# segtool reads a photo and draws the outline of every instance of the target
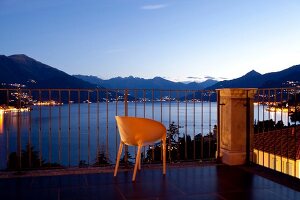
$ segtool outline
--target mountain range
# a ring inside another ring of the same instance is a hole
[[[117,77],[106,80],[101,79],[95,76],[74,75],[75,77],[96,85],[101,86],[105,88],[109,88],[113,89],[117,88],[122,89],[148,89],[171,90],[200,90],[211,86],[217,83],[218,81],[210,79],[200,83],[194,82],[189,83],[175,82],[161,78],[162,77],[155,77],[152,79],[147,79],[136,77],[131,76],[127,77]]]
[[[235,79],[222,81],[218,82],[214,80],[209,80],[199,83],[193,82],[188,84],[179,82],[174,82],[158,77],[151,79],[147,79],[130,76],[125,78],[119,77],[104,80],[94,76],[76,75],[72,76],[62,71],[38,61],[23,54],[8,56],[0,55],[0,67],[1,71],[0,76],[0,82],[2,85],[16,83],[25,85],[29,88],[110,88],[117,88],[121,89],[128,88],[133,89],[137,88],[142,89],[155,89],[178,90],[197,90],[206,89],[229,88],[272,88],[296,86],[288,83],[300,83],[300,65],[295,65],[284,70],[276,72],[261,74],[253,70],[242,76]]]

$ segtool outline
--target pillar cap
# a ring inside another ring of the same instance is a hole
[[[252,90],[258,90],[258,88],[220,88],[215,90],[243,90],[247,91]]]
[[[229,96],[235,98],[233,97],[242,98],[246,98],[247,96],[251,98],[253,98],[258,89],[259,88],[223,88],[221,89],[217,89],[215,90],[220,91],[220,96]]]

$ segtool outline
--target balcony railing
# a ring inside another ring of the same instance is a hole
[[[123,89],[8,89],[0,89],[0,170],[12,170],[35,169],[59,167],[65,168],[72,167],[107,166],[115,163],[119,140],[119,136],[114,116],[119,115],[124,115],[149,118],[162,122],[167,128],[167,157],[168,162],[197,161],[215,161],[217,150],[219,146],[218,128],[219,110],[221,103],[217,103],[219,96],[216,91],[192,90]],[[300,132],[299,123],[300,119],[299,88],[280,88],[278,89],[259,89],[254,99],[254,132],[250,139],[250,160],[255,163],[295,177],[300,177]],[[155,163],[161,161],[160,144],[154,144],[143,149],[142,159],[144,163]],[[133,162],[137,150],[133,147],[128,147],[122,159],[124,164]]]
[[[262,89],[258,90],[255,100],[256,103],[254,112],[255,114],[254,134],[252,146],[252,161],[258,164],[295,177],[300,178],[300,129],[299,125],[300,117],[300,109],[299,88],[282,88],[278,89]]]
[[[215,91],[191,90],[166,90],[144,89],[0,89],[1,108],[0,115],[0,170],[16,170],[59,167],[65,168],[70,167],[107,166],[115,162],[119,140],[119,136],[114,117],[116,115],[124,115],[150,118],[162,122],[168,130],[167,144],[168,148],[167,154],[168,162],[215,160],[217,144],[217,96]],[[143,162],[151,163],[160,161],[160,144],[144,147],[142,158]],[[124,163],[133,162],[136,152],[136,148],[128,147],[123,159]]]

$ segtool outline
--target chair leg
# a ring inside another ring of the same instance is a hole
[[[165,176],[166,172],[166,140],[164,140],[162,141],[163,145],[162,143],[163,149],[163,173]]]
[[[141,159],[140,159],[138,167],[138,170],[141,170]]]
[[[119,150],[118,153],[116,161],[116,164],[114,172],[114,178],[117,174],[117,172],[119,165],[120,159],[122,152],[123,146],[123,142],[120,142]]]
[[[135,181],[136,174],[137,170],[140,160],[141,154],[141,150],[142,146],[138,146],[138,148],[135,164],[134,171],[132,179],[132,181]]]

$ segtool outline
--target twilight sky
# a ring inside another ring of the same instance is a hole
[[[0,54],[8,55],[15,54],[25,54],[37,60],[71,74],[95,75],[105,79],[118,76],[127,76],[131,75],[146,78],[152,78],[156,76],[165,77],[174,80],[186,80],[186,77],[203,77],[207,76],[222,77],[230,79],[239,77],[253,69],[261,73],[281,70],[296,64],[300,64],[300,0],[150,0],[0,0]]]

